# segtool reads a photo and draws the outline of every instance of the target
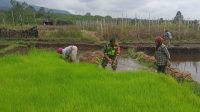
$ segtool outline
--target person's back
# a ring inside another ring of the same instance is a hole
[[[167,65],[168,60],[170,59],[170,55],[168,51],[166,46],[163,44],[161,45],[157,48],[155,52],[157,63],[157,65],[162,66]]]
[[[166,67],[170,59],[170,54],[167,48],[163,43],[163,39],[160,37],[156,37],[155,43],[156,43],[155,57],[156,59],[157,70],[158,72],[162,72],[165,73]]]
[[[65,47],[62,51],[63,58],[64,57],[68,55],[71,54],[72,51],[71,46],[67,46],[69,47]]]
[[[60,55],[61,53],[63,58],[71,61],[74,62],[76,61],[78,49],[76,46],[72,45],[70,46],[63,48],[65,49],[59,48],[58,47],[57,51]]]
[[[78,48],[76,46],[72,46],[71,49],[72,49],[71,54],[71,61],[74,62],[75,62],[77,58]]]

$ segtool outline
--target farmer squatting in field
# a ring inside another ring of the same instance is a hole
[[[113,70],[116,70],[117,69],[118,61],[118,57],[120,53],[120,48],[118,44],[117,45],[117,41],[116,38],[113,38],[111,39],[109,44],[105,46],[104,51],[104,57],[102,63],[102,67],[104,68],[109,64],[107,63],[111,64]]]
[[[72,45],[70,46],[69,46],[65,48],[57,48],[57,53],[62,54],[62,56],[63,58],[68,60],[72,62],[76,62],[78,49],[77,46]]]
[[[166,68],[169,63],[170,58],[170,54],[167,48],[163,43],[163,38],[161,37],[156,37],[155,43],[156,43],[155,57],[156,59],[157,71],[160,72],[164,73],[166,72]]]

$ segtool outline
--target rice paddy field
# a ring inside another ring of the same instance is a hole
[[[95,65],[82,63],[71,64],[61,59],[55,52],[51,51],[39,50],[33,49],[29,54],[25,55],[18,54],[8,55],[0,58],[0,111],[3,112],[200,112],[200,97],[194,92],[193,87],[190,83],[185,82],[179,83],[171,77],[163,74],[159,74],[146,70],[134,71],[114,72],[110,70],[105,70]]]

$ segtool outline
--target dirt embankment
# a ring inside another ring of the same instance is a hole
[[[9,46],[10,45],[0,45],[0,50],[5,48]]]
[[[99,44],[83,43],[68,43],[64,42],[66,43],[35,43],[35,47],[38,48],[50,48],[65,47],[69,45],[74,45],[78,46],[79,49],[84,50],[101,50],[103,49],[105,44]],[[200,54],[200,44],[198,45],[194,44],[196,45],[188,45],[176,46],[172,46],[168,48],[170,53],[175,55],[182,54],[189,55],[193,54],[191,55],[196,55]],[[155,50],[155,46],[154,45],[140,44],[134,44],[130,45],[122,44],[120,46],[122,50],[135,49],[137,51],[142,51],[150,55],[154,54]]]
[[[1,50],[0,51],[0,56],[4,56],[8,54],[20,53],[21,54],[27,54],[30,48],[27,46],[22,46],[18,45],[20,46],[9,46]]]
[[[47,40],[33,39],[35,40],[29,39],[24,39],[26,40],[21,40],[28,45],[27,48],[33,47],[43,49],[54,49],[60,47],[65,47],[69,45],[74,45],[78,46],[79,50],[85,51],[98,50],[102,50],[104,47],[105,43],[99,44],[95,43],[77,42],[67,42],[63,40],[63,41],[50,40],[46,41]],[[196,54],[200,54],[200,44],[184,44],[180,46],[172,46],[168,48],[171,54],[189,54],[187,55]],[[155,49],[154,44],[142,43],[133,43],[131,44],[120,44],[122,50],[134,49],[137,51],[142,51],[150,55],[154,54]],[[8,47],[8,45],[0,45],[0,50],[6,48],[4,47]],[[19,50],[20,50],[20,48],[16,48]],[[9,39],[8,41],[10,41]]]
[[[168,47],[169,52],[173,54],[186,54],[190,55],[191,54],[196,55],[200,54],[200,45],[198,46],[188,46],[184,45],[182,46],[176,46]],[[136,50],[139,51],[143,51],[148,54],[151,54],[155,52],[155,47],[153,46],[140,46],[136,47]]]
[[[76,45],[79,49],[80,50],[101,50],[103,47],[103,45],[93,44],[77,43],[35,43],[32,45],[36,48],[44,49],[42,48],[49,49],[54,49],[59,47],[63,47],[61,48],[71,45]]]

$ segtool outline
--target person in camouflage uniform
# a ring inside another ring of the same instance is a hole
[[[166,68],[170,59],[170,54],[167,48],[163,43],[163,38],[159,37],[156,37],[155,43],[156,43],[155,58],[156,58],[157,70],[159,72],[165,73],[166,72]]]
[[[109,64],[107,63],[111,64],[113,70],[116,70],[117,68],[118,63],[117,59],[120,53],[120,48],[117,43],[117,40],[114,38],[111,39],[109,44],[105,46],[104,51],[104,57],[102,63],[102,67],[104,68]]]

